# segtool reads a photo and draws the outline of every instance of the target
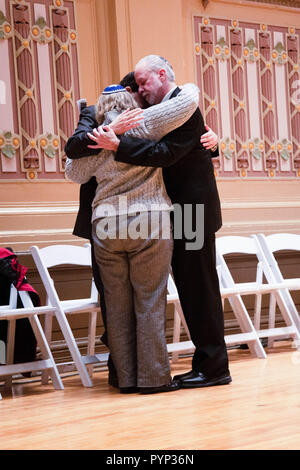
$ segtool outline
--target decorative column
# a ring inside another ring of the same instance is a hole
[[[26,178],[30,181],[53,179],[64,180],[64,147],[69,136],[73,133],[78,118],[76,101],[79,97],[79,78],[77,51],[77,36],[73,0],[66,1],[60,0],[0,0],[0,45],[2,74],[0,84],[0,131],[1,177],[5,179],[22,179]]]

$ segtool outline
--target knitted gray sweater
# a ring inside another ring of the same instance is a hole
[[[65,171],[68,178],[77,183],[86,183],[92,176],[96,176],[98,184],[95,197],[92,204],[93,210],[92,221],[104,217],[125,214],[133,214],[138,211],[165,210],[170,210],[172,206],[164,185],[161,168],[142,167],[116,162],[112,151],[103,150],[96,156],[91,156],[73,160],[67,159]],[[154,140],[159,140],[165,135],[180,126],[189,119],[198,106],[199,96],[199,88],[193,84],[186,84],[176,97],[143,110],[144,120],[139,127],[129,130],[126,135]],[[106,123],[111,122],[116,115],[114,110],[105,115]]]

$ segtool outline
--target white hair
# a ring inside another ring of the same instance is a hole
[[[156,55],[149,55],[144,57],[136,64],[136,68],[141,65],[145,65],[149,71],[157,71],[161,69],[164,69],[169,80],[170,81],[174,82],[175,80],[175,74],[173,69],[169,62],[164,58],[160,56]]]

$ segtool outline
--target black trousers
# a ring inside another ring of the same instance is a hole
[[[95,258],[93,239],[90,240],[91,246],[92,270],[95,284],[100,296],[100,305],[103,323],[104,325],[104,332],[101,337],[101,341],[108,347],[107,327],[106,308],[104,293],[103,283],[101,277],[98,265]],[[117,380],[117,376],[115,368],[112,360],[110,354],[108,358],[108,364],[107,362],[110,378]]]
[[[184,314],[192,339],[196,349],[192,361],[192,369],[203,373],[211,378],[228,372],[228,359],[224,336],[224,318],[216,266],[215,243],[215,234],[204,238],[203,248],[196,250],[186,250],[186,239],[174,240],[174,249],[172,263],[173,274]]]

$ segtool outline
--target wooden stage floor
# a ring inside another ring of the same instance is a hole
[[[89,389],[82,386],[78,375],[64,378],[65,391],[55,391],[51,385],[42,386],[39,381],[14,385],[12,394],[1,389],[3,399],[0,403],[0,450],[38,449],[93,450],[185,450],[190,449],[205,450],[257,450],[289,450],[300,449],[300,354],[290,341],[276,343],[274,348],[267,350],[267,360],[252,358],[248,350],[229,350],[231,376],[234,380],[230,385],[150,395],[122,395],[106,384],[107,372],[95,372],[94,377],[94,387]],[[180,373],[190,369],[190,358],[182,358],[172,366],[172,374]]]

